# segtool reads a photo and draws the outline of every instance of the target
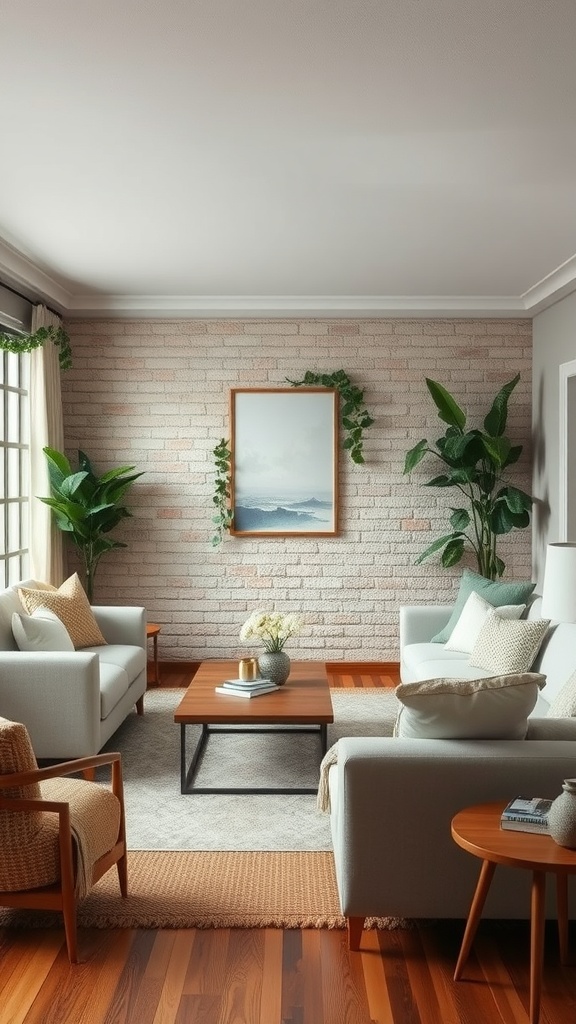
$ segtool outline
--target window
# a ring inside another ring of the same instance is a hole
[[[0,587],[9,586],[29,576],[29,361],[29,356],[0,351]]]

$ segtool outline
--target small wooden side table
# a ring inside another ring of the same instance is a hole
[[[532,871],[531,910],[530,997],[530,1024],[535,1024],[539,1021],[544,941],[545,909],[544,905],[546,873],[556,874],[560,959],[562,964],[568,963],[568,903],[567,880],[569,874],[576,874],[576,852],[557,845],[550,836],[499,828],[501,813],[506,805],[506,801],[470,807],[458,813],[452,820],[451,833],[454,840],[463,849],[482,859],[480,874],[472,902],[454,975],[454,981],[460,980],[463,968],[469,955],[484,905],[496,867],[500,864]]]
[[[147,640],[152,639],[153,643],[154,678],[153,680],[148,680],[148,682],[152,682],[156,685],[160,685],[160,678],[158,660],[158,635],[161,630],[161,626],[153,623],[148,623],[146,628]]]

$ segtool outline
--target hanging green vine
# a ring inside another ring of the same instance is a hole
[[[320,385],[324,387],[337,389],[342,399],[342,404],[340,412],[342,425],[346,434],[342,447],[348,451],[353,462],[359,464],[364,464],[363,447],[364,431],[374,423],[364,404],[364,391],[353,384],[347,374],[342,369],[331,374],[317,373],[307,370],[302,380],[296,381],[286,378],[287,382],[294,387],[308,386],[312,387]]]
[[[349,452],[354,463],[364,464],[363,447],[364,431],[375,422],[364,405],[364,391],[353,384],[348,376],[342,369],[331,374],[320,374],[307,370],[302,380],[296,381],[286,378],[287,382],[295,388],[305,386],[311,387],[320,386],[337,389],[342,399],[341,420],[346,435],[342,447]],[[233,513],[230,506],[231,496],[231,467],[232,453],[227,440],[223,438],[213,450],[216,470],[215,485],[215,492],[212,499],[217,511],[212,520],[216,529],[211,541],[214,547],[219,546],[232,525]]]
[[[0,333],[0,349],[17,354],[28,353],[43,346],[48,340],[59,348],[58,357],[61,370],[66,370],[72,367],[72,354],[69,336],[63,327],[50,326],[40,327],[34,334],[26,335],[16,335]]]
[[[229,531],[233,516],[230,505],[231,491],[230,487],[231,473],[231,460],[232,454],[227,440],[223,438],[213,450],[216,468],[215,487],[215,492],[212,499],[217,511],[212,521],[215,525],[216,529],[212,539],[212,544],[215,548],[222,543],[225,533]]]

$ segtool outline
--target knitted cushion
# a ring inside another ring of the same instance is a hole
[[[495,674],[520,673],[529,671],[539,651],[551,621],[547,619],[524,621],[507,620],[500,617],[495,610],[488,614],[469,659],[470,666],[486,669]]]
[[[30,614],[40,607],[47,608],[55,613],[67,629],[75,649],[80,649],[85,647],[105,645],[106,641],[99,628],[77,573],[75,573],[55,591],[50,591],[27,588],[19,588],[18,593],[25,610]]]
[[[564,684],[554,699],[553,699],[547,712],[547,717],[552,718],[559,718],[572,717],[576,716],[576,670]]]

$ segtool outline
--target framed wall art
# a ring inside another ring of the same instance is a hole
[[[232,389],[231,394],[231,503],[233,518],[230,531],[233,535],[334,536],[338,531],[338,391],[326,388]]]

